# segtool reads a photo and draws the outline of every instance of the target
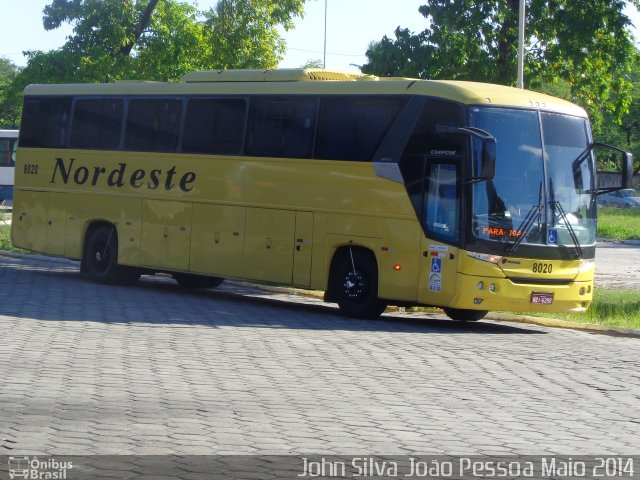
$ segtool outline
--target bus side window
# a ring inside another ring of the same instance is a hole
[[[449,243],[457,243],[459,235],[460,204],[457,186],[457,175],[456,166],[452,164],[432,163],[428,170],[427,186],[425,198],[426,204],[424,209],[425,215],[424,223],[429,231],[436,238],[440,238]]]
[[[10,156],[10,139],[6,139],[0,138],[0,165],[5,166],[9,166]]]
[[[18,143],[17,139],[10,142],[10,166],[15,166],[16,156],[17,149]]]
[[[25,97],[20,132],[20,147],[45,148],[66,148],[71,104],[71,97],[57,97],[41,98]]]
[[[310,158],[312,150],[315,127],[317,101],[316,97],[266,97],[262,98],[255,96],[251,100],[249,115],[246,149],[246,154],[252,156],[294,158]]]
[[[243,99],[190,99],[187,106],[182,148],[184,152],[195,153],[221,154],[236,155],[241,153],[244,133],[247,106],[247,102]]]
[[[70,147],[75,148],[100,149],[117,149],[119,145],[123,121],[124,101],[120,99],[91,99],[87,100],[76,100],[74,107],[71,124]]]
[[[406,102],[405,98],[379,98],[346,96],[322,98],[320,104],[317,139],[314,157],[319,159],[336,160],[370,161],[384,136]]]
[[[129,105],[125,136],[125,149],[129,150],[144,151],[171,152],[176,150],[180,128],[182,105],[182,100],[174,99],[134,99],[129,101]]]

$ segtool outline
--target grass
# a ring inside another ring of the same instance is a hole
[[[635,291],[595,289],[594,298],[590,306],[586,312],[573,314],[549,313],[528,313],[525,315],[559,319],[574,322],[593,324],[609,327],[628,329],[640,329],[640,292]]]
[[[10,225],[0,225],[0,250],[16,252],[23,253],[29,253],[28,251],[14,247],[11,241],[10,234],[11,230]],[[0,217],[0,222],[2,219]]]
[[[605,238],[613,240],[640,240],[640,209],[630,209],[608,208],[600,207],[598,213],[598,230],[597,234],[599,238]]]

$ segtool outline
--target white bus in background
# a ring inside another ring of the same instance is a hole
[[[12,201],[13,195],[15,161],[18,137],[18,130],[0,130],[0,203],[7,203],[7,201]]]

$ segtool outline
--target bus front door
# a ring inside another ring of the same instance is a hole
[[[447,306],[456,291],[457,261],[458,263],[460,228],[460,194],[458,186],[458,171],[457,162],[451,160],[431,159],[427,158],[425,168],[422,222],[427,235],[422,238],[421,248],[423,257],[421,262],[419,288],[419,301],[424,304],[442,306]]]

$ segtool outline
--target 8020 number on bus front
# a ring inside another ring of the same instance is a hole
[[[532,270],[533,273],[539,273],[548,274],[552,273],[553,265],[549,263],[541,263],[537,262],[539,263],[533,263]]]

